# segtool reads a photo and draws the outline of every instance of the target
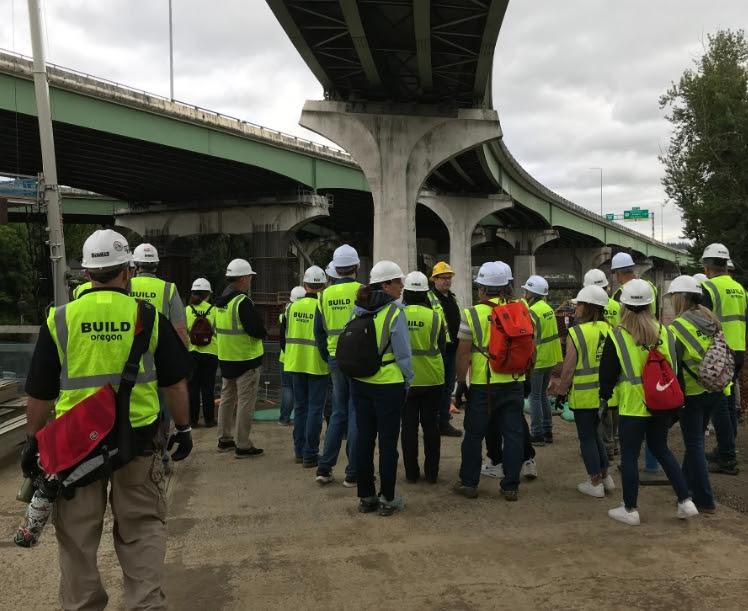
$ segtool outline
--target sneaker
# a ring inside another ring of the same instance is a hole
[[[459,479],[453,486],[453,491],[467,498],[473,499],[478,497],[478,492],[477,488],[463,486]]]
[[[454,437],[461,437],[463,433],[448,422],[440,424],[439,431],[441,436]]]
[[[552,444],[553,442],[553,433],[551,432],[546,432],[548,433],[544,433],[544,438],[545,444]]]
[[[503,494],[505,500],[507,501],[514,502],[518,501],[518,491],[514,490],[505,490],[501,489],[501,493]]]
[[[294,464],[303,464],[303,458],[300,456],[295,456],[294,462],[296,463]]]
[[[498,478],[500,479],[504,477],[503,464],[494,465],[489,458],[481,467],[481,475]]]
[[[380,516],[390,516],[397,511],[401,511],[404,507],[404,501],[399,497],[394,497],[392,501],[387,501],[383,496],[379,496],[379,505],[378,512]]]
[[[621,504],[621,506],[617,508],[609,510],[608,513],[609,517],[624,523],[634,526],[640,525],[640,517],[638,511],[634,510],[630,512],[626,509],[624,504]]]
[[[219,439],[218,444],[217,450],[220,452],[227,452],[232,451],[236,449],[236,445],[234,439],[222,440]]]
[[[303,465],[302,463],[303,468],[313,468],[318,466],[318,458],[315,458],[309,461],[303,461]]]
[[[577,488],[579,492],[597,498],[605,498],[605,489],[602,483],[595,486],[589,480],[582,483],[578,484]]]
[[[610,491],[615,490],[616,486],[612,477],[612,476],[609,475],[604,478],[603,477],[602,482],[601,482],[603,486],[605,491]]]
[[[334,479],[331,470],[320,467],[317,468],[316,476],[315,481],[322,485],[332,482]]]
[[[379,497],[375,496],[370,497],[360,498],[358,509],[359,513],[369,513],[375,511],[379,508]]]
[[[282,426],[291,426],[292,424],[292,423],[289,419],[288,421],[282,420],[277,420],[278,424]]]
[[[529,459],[523,463],[521,470],[521,475],[529,479],[534,479],[538,477],[537,466],[534,459]]]
[[[681,503],[678,503],[677,514],[677,519],[686,519],[698,515],[699,511],[694,504],[691,499],[687,499]]]
[[[739,475],[739,468],[736,460],[726,461],[720,459],[716,461],[708,463],[708,469],[710,473],[720,473],[730,475]]]
[[[343,486],[347,488],[352,488],[357,487],[358,479],[356,476],[346,476],[343,482],[342,483]]]
[[[235,458],[240,459],[258,456],[263,454],[263,449],[253,447],[246,449],[235,449]]]
[[[544,435],[540,435],[536,436],[531,436],[530,439],[532,446],[539,447],[545,446],[546,443]]]

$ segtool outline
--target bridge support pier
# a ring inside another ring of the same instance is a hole
[[[422,192],[416,201],[430,209],[439,216],[448,229],[450,242],[449,263],[456,273],[452,286],[452,290],[461,304],[471,304],[472,288],[472,276],[471,272],[473,236],[477,225],[482,219],[494,212],[514,206],[511,197],[504,195],[492,195],[482,198],[439,195],[429,192]]]
[[[299,124],[333,141],[352,155],[362,168],[371,188],[374,208],[374,231],[373,260],[391,259],[405,270],[415,269],[417,252],[415,222],[416,200],[422,185],[431,172],[443,162],[473,147],[501,137],[501,132],[496,110],[460,109],[455,116],[437,116],[434,108],[428,107],[368,104],[357,105],[331,101],[306,101]]]
[[[558,239],[559,235],[558,231],[552,229],[540,230],[512,230],[501,228],[496,231],[497,236],[515,247],[515,254],[512,267],[515,287],[520,286],[536,271],[535,262],[535,252],[543,245],[551,241]]]
[[[576,249],[575,252],[576,257],[580,264],[582,277],[580,279],[580,287],[581,285],[581,281],[585,273],[592,269],[597,268],[612,257],[612,248],[607,246],[601,246],[603,247],[589,248],[584,248]]]

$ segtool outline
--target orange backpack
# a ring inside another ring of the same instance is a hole
[[[524,374],[531,368],[535,349],[533,337],[533,324],[527,308],[524,303],[517,301],[496,305],[489,302],[482,302],[492,306],[490,331],[488,351],[487,355],[491,369],[497,373],[513,375],[517,378]]]

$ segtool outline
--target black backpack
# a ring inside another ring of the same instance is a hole
[[[378,348],[374,318],[375,312],[353,318],[347,323],[338,339],[335,357],[339,368],[346,376],[360,378],[374,376],[382,366],[382,354],[390,344],[389,338],[381,353]]]
[[[196,317],[189,334],[190,342],[193,345],[203,347],[210,344],[213,336],[213,329],[210,322],[206,317],[207,315],[213,307],[212,305],[202,314],[198,313],[193,306],[190,306]]]

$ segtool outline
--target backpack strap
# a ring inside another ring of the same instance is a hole
[[[123,370],[119,388],[118,395],[126,398],[129,405],[129,396],[135,384],[142,355],[147,351],[149,345],[156,319],[156,308],[146,301],[138,301],[138,316],[135,329],[135,335],[128,358]]]

